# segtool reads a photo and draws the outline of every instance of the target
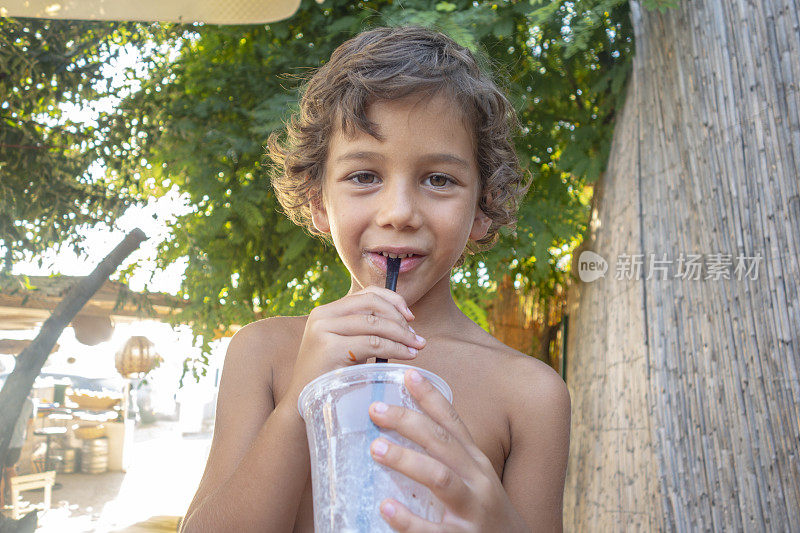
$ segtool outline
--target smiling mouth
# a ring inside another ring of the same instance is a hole
[[[371,263],[380,271],[383,273],[387,273],[387,266],[388,258],[393,256],[401,258],[401,261],[399,273],[407,272],[417,267],[426,257],[425,255],[411,254],[396,254],[385,252],[368,252],[366,254]]]
[[[394,258],[399,258],[403,259],[410,258],[415,256],[417,257],[421,257],[421,255],[411,253],[401,254],[392,253],[384,252],[378,252],[385,257]]]

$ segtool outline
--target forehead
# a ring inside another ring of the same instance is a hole
[[[454,98],[439,93],[434,95],[414,95],[395,100],[376,100],[366,106],[366,118],[373,123],[377,138],[354,126],[351,131],[341,131],[341,117],[335,121],[336,126],[329,145],[329,153],[350,148],[353,144],[366,145],[401,143],[407,147],[416,145],[420,148],[447,148],[460,152],[460,156],[473,159],[476,153],[475,136],[471,122]]]

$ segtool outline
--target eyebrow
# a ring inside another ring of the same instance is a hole
[[[432,153],[423,155],[419,158],[426,163],[448,163],[455,164],[467,169],[471,166],[465,159],[450,153]],[[381,153],[370,151],[357,151],[344,154],[336,159],[337,162],[372,160],[385,160],[385,156]]]

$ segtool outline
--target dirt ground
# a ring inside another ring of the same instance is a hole
[[[105,532],[116,531],[155,516],[182,516],[188,506],[200,480],[211,443],[211,433],[181,435],[176,422],[160,421],[150,425],[137,427],[134,434],[134,445],[131,465],[127,472],[109,472],[95,475],[85,474],[58,474],[56,480],[63,487],[52,492],[52,505],[49,511],[39,513],[39,532],[51,533]],[[28,505],[26,512],[37,506],[41,508],[43,490],[22,493],[22,498]]]

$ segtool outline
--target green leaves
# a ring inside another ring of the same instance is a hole
[[[486,312],[483,307],[473,300],[468,298],[462,299],[456,298],[456,303],[460,310],[471,320],[488,332],[491,332]]]
[[[450,2],[442,1],[437,3],[435,7],[436,11],[447,13],[451,13],[457,9],[457,5]]]
[[[340,33],[344,32],[350,35],[357,32],[362,21],[356,16],[343,16],[343,17],[336,19],[329,25],[329,32],[333,35],[337,35]]]
[[[294,18],[264,27],[197,27],[180,41],[181,54],[175,63],[154,73],[142,91],[125,102],[111,137],[118,149],[131,128],[146,133],[141,154],[154,168],[147,171],[130,158],[125,164],[144,178],[166,173],[197,203],[198,211],[182,218],[164,259],[185,256],[189,260],[183,292],[192,303],[180,319],[191,319],[204,340],[212,338],[214,329],[229,323],[246,323],[261,315],[304,313],[320,303],[341,297],[349,286],[349,276],[333,250],[285,221],[269,188],[267,170],[262,164],[263,146],[270,132],[279,130],[296,104],[299,84],[328,57],[336,46],[363,28],[378,25],[417,24],[441,30],[483,57],[500,75],[518,112],[523,129],[515,144],[524,166],[533,176],[533,186],[520,211],[517,232],[506,237],[492,250],[466,260],[453,291],[466,315],[488,328],[480,312],[503,274],[519,276],[524,287],[537,287],[542,298],[567,276],[570,252],[577,246],[588,220],[590,186],[603,172],[633,50],[627,4],[624,0],[529,2],[465,2],[379,1],[355,3],[333,0],[322,5],[304,3]],[[134,126],[127,118],[137,111],[149,118],[150,127]],[[238,274],[238,284],[231,283],[231,272]]]
[[[75,213],[74,224],[95,219],[118,208],[120,191],[131,198],[164,194],[172,185],[161,185],[166,178],[189,196],[195,210],[173,221],[171,238],[158,250],[160,266],[185,257],[187,268],[181,293],[190,303],[175,321],[189,321],[204,347],[229,324],[245,324],[265,315],[304,313],[319,304],[341,297],[349,287],[349,275],[334,251],[285,219],[270,188],[263,150],[270,133],[280,130],[297,103],[299,85],[344,41],[363,29],[378,25],[416,24],[439,29],[476,53],[482,63],[496,71],[518,113],[522,129],[515,142],[521,162],[534,182],[520,210],[517,232],[509,231],[494,249],[469,258],[454,273],[453,292],[464,313],[486,328],[481,311],[503,275],[509,274],[544,298],[567,277],[570,254],[580,241],[588,220],[591,186],[604,172],[616,114],[622,106],[634,46],[626,0],[484,1],[364,1],[326,0],[323,4],[304,2],[293,18],[265,26],[117,26],[89,23],[59,26],[56,39],[24,41],[28,49],[8,54],[5,41],[0,49],[0,72],[20,73],[12,84],[0,78],[5,97],[26,121],[14,119],[4,107],[0,143],[30,145],[25,151],[0,148],[0,238],[32,250],[75,233],[52,224],[66,214]],[[57,101],[83,102],[96,96],[97,66],[117,49],[102,44],[111,38],[143,48],[146,34],[162,47],[146,56],[144,68],[129,74],[130,84],[142,87],[124,97],[112,114],[99,116],[97,126],[68,129],[33,120],[44,112],[57,118]],[[37,86],[25,77],[43,64],[56,79],[56,87],[46,86],[22,97],[12,86]],[[84,177],[86,167],[95,158],[105,163],[109,173],[96,183]],[[29,242],[27,225],[14,225],[15,220],[29,221],[42,243]],[[2,37],[21,30],[7,19],[0,22]],[[672,0],[651,0],[644,5],[666,5]],[[52,211],[30,205],[55,206]]]
[[[0,179],[0,246],[6,249],[2,268],[8,268],[26,252],[37,253],[56,243],[76,241],[76,228],[84,224],[109,223],[126,204],[126,199],[107,192],[104,182],[95,182],[87,173],[92,158],[85,154],[94,141],[95,129],[91,126],[63,119],[61,106],[67,104],[77,106],[101,96],[96,87],[103,78],[101,67],[104,60],[114,60],[118,48],[110,46],[112,38],[125,42],[130,38],[122,34],[122,25],[1,18],[0,23]]]

